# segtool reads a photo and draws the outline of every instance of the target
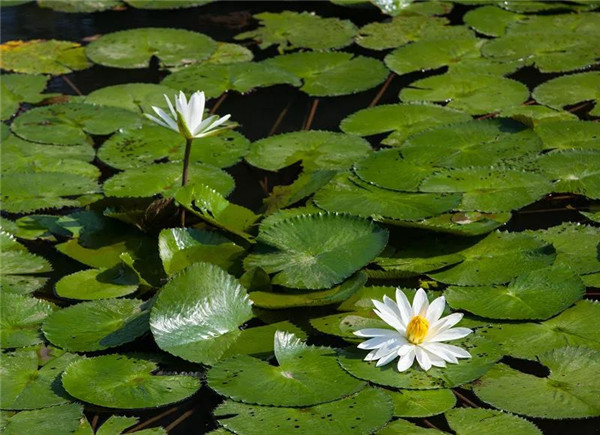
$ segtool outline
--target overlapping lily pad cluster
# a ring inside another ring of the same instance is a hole
[[[122,433],[139,419],[117,415],[125,410],[159,407],[191,398],[206,384],[225,399],[212,411],[220,433],[427,433],[450,429],[460,434],[507,432],[537,434],[536,420],[599,417],[600,307],[585,291],[600,286],[600,175],[600,43],[600,15],[595,2],[409,2],[372,2],[389,16],[359,28],[348,20],[288,11],[256,14],[257,26],[235,38],[259,43],[252,49],[184,29],[142,28],[105,34],[88,44],[52,40],[10,41],[2,45],[2,112],[0,259],[2,264],[0,310],[2,431],[8,433],[95,433],[82,411],[87,405],[111,410],[97,434]],[[193,141],[189,185],[180,188],[184,140],[176,133],[152,124],[142,116],[153,106],[167,108],[163,95],[203,90],[209,99],[228,93],[238,98],[257,88],[278,85],[296,87],[312,98],[328,98],[370,91],[397,77],[419,77],[400,90],[398,103],[369,106],[339,120],[339,131],[306,130],[276,134],[251,142],[239,130]],[[430,300],[443,294],[452,310],[467,313],[462,324],[475,332],[456,342],[473,356],[444,368],[398,370],[365,362],[355,330],[387,327],[373,312],[372,300],[394,295],[397,285],[411,298],[419,285],[427,288]],[[162,83],[130,83],[100,88],[82,97],[43,93],[51,77],[99,65],[122,69],[147,68],[154,57],[167,74]],[[227,168],[244,164],[263,174],[302,169],[291,184],[272,187],[260,210],[250,210],[227,199],[237,185]],[[93,0],[88,1],[38,0],[38,6],[68,12],[197,6],[207,1]],[[570,221],[515,231],[523,210],[543,213],[540,200],[558,195],[585,207]],[[516,79],[525,68],[548,74],[532,89]],[[537,377],[523,370],[525,360],[548,368],[549,374]],[[441,414],[442,429],[424,429],[421,419]],[[452,7],[464,8],[464,25],[450,25]],[[177,228],[177,204],[187,210],[189,227]],[[467,395],[483,408],[460,408],[456,398]],[[254,62],[254,54],[274,46],[279,54]],[[366,7],[361,1],[337,1],[341,6]],[[140,432],[167,433],[159,427]],[[424,79],[415,72],[432,70]]]

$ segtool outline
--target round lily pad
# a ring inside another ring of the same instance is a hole
[[[597,377],[588,375],[600,370],[600,351],[578,347],[564,347],[538,356],[539,362],[551,370],[548,377],[540,377],[524,373],[500,363],[494,367],[475,384],[474,392],[483,401],[503,410],[533,417],[552,419],[569,419],[600,416],[600,406],[596,399],[600,393],[600,381]]]
[[[8,120],[19,108],[20,103],[24,102],[29,103],[38,103],[46,97],[42,93],[46,86],[49,77],[40,75],[20,74],[7,74],[2,76],[2,82],[0,85],[0,97],[2,101],[0,116],[0,120]]]
[[[456,408],[451,410],[447,411],[445,415],[449,425],[457,434],[482,433],[489,435],[501,435],[508,432],[523,435],[542,435],[542,432],[532,423],[520,417],[500,411],[488,409],[474,408]]]
[[[239,403],[229,400],[220,405],[215,411],[215,415],[223,427],[229,430],[250,435],[259,435],[265,433],[340,433],[370,433],[387,423],[392,418],[392,406],[390,398],[383,391],[367,388],[352,396],[340,400],[311,407],[303,408],[268,407]]]
[[[195,63],[207,58],[216,50],[216,42],[209,37],[203,34],[182,29],[160,28],[139,28],[110,33],[102,36],[85,47],[85,53],[91,61],[106,66],[120,68],[147,68],[152,57],[157,57],[163,67],[170,67]]]
[[[8,41],[0,46],[0,50],[2,54],[0,61],[0,68],[6,70],[30,74],[50,74],[54,75],[67,74],[74,71],[86,69],[91,66],[84,53],[84,49],[80,44],[68,41],[50,40],[32,40],[28,41]]]
[[[172,354],[191,361],[209,364],[217,362],[226,350],[234,344],[240,335],[240,326],[253,317],[251,305],[245,290],[235,278],[216,266],[206,263],[195,263],[174,277],[162,289],[151,311],[150,326],[155,339],[160,348]]]
[[[74,2],[69,0],[38,0],[38,6],[44,8],[48,8],[56,11],[70,13],[88,13],[107,10],[120,6],[122,3],[118,0],[87,0]]]
[[[250,254],[244,261],[245,268],[260,267],[270,274],[275,274],[271,282],[291,288],[310,289],[323,289],[339,283],[364,266],[382,251],[387,242],[389,232],[364,219],[345,215],[328,213],[326,214],[306,215],[289,218],[267,227],[261,226],[257,240],[270,247],[261,252]]]
[[[212,2],[214,0],[170,0],[166,2],[159,0],[122,0],[127,4],[132,7],[139,9],[150,9],[150,10],[190,8],[204,5]]]
[[[594,101],[594,107],[589,114],[593,116],[600,116],[600,71],[587,72],[559,77],[543,83],[534,89],[532,96],[540,103],[558,109],[560,109],[568,105],[573,105],[582,101]]]
[[[133,293],[138,289],[140,282],[138,275],[133,269],[124,264],[118,264],[111,268],[97,269],[88,269],[64,276],[55,284],[55,290],[57,295],[64,298],[83,300],[105,299],[123,296]]]
[[[378,435],[395,435],[401,433],[401,434],[418,435],[439,435],[441,432],[439,430],[431,428],[426,428],[417,425],[407,420],[399,418],[399,419],[394,420],[375,433]]]
[[[62,384],[69,394],[78,399],[96,405],[111,408],[132,409],[156,407],[183,400],[196,392],[202,386],[199,378],[186,375],[153,375],[158,368],[156,363],[149,360],[125,355],[114,354],[82,359],[70,365],[62,376]]]
[[[74,434],[80,426],[80,422],[83,417],[83,408],[80,404],[74,403],[61,405],[46,408],[27,411],[23,411],[11,416],[2,416],[2,429],[4,434],[9,435],[18,435],[26,433],[35,433],[39,435],[53,435],[59,433],[70,434]]]
[[[471,211],[467,212],[445,213],[438,216],[415,221],[395,222],[396,225],[426,229],[434,231],[466,236],[474,236],[486,234],[506,224],[511,219],[512,214],[507,212],[501,213],[484,213]]]
[[[339,354],[339,362],[343,368],[356,377],[380,385],[398,388],[416,389],[420,390],[450,388],[467,383],[479,378],[492,367],[494,363],[500,359],[501,355],[496,344],[481,337],[470,335],[469,337],[452,342],[456,345],[465,349],[471,354],[471,358],[462,360],[457,364],[450,364],[444,368],[433,368],[427,371],[414,367],[404,372],[398,372],[394,363],[381,367],[376,367],[375,362],[364,361],[365,351],[354,349],[347,349]]]
[[[40,331],[40,327],[45,318],[51,314],[56,308],[54,305],[48,302],[25,295],[7,293],[3,292],[0,301],[0,344],[2,348],[11,348],[24,347],[42,342],[42,337]]]
[[[585,287],[579,276],[568,267],[561,265],[557,265],[531,271],[518,276],[508,286],[484,287],[449,287],[444,293],[449,304],[455,309],[465,310],[482,317],[501,319],[546,319],[564,310],[585,294]]]
[[[347,95],[352,94],[370,89],[383,82],[388,74],[387,68],[378,60],[362,56],[353,57],[351,53],[339,52],[303,52],[277,56],[263,62],[278,67],[291,73],[303,79],[301,90],[311,96],[317,97]]]
[[[122,128],[135,128],[140,125],[141,119],[139,115],[128,110],[78,103],[66,103],[36,108],[28,111],[16,118],[11,127],[12,131],[19,136],[27,141],[59,145],[87,145],[92,143],[90,135],[108,135]]]
[[[2,272],[0,279],[2,294],[10,292],[11,293],[27,294],[34,291],[45,283],[46,278],[38,278],[25,275],[43,273],[52,271],[52,265],[45,259],[37,255],[31,253],[22,245],[16,241],[14,237],[3,230],[0,233],[0,262],[2,265]]]
[[[535,161],[535,165],[548,179],[553,181],[553,192],[570,193],[580,194],[593,199],[600,199],[600,150],[558,150],[542,155]]]
[[[448,389],[428,390],[411,390],[402,389],[395,391],[384,390],[391,397],[394,407],[394,416],[399,417],[409,417],[413,418],[422,417],[427,417],[440,414],[454,407],[456,403],[456,398],[452,391]]]
[[[224,64],[253,61],[254,55],[251,50],[242,45],[222,42],[217,42],[217,49],[210,57],[202,62],[217,64]]]
[[[105,299],[101,300],[80,303],[55,312],[45,319],[42,328],[47,339],[55,345],[69,351],[83,352],[96,351],[118,346],[133,341],[148,330],[148,312],[141,301],[134,299]]]
[[[592,121],[584,121],[576,119],[556,119],[540,123],[535,126],[535,131],[542,140],[545,149],[599,149],[598,137],[600,137],[600,123]],[[567,112],[557,112],[560,113],[569,113]]]
[[[496,6],[487,5],[468,11],[463,18],[464,22],[481,34],[496,37],[501,36],[505,34],[508,26],[525,18],[523,15],[517,14],[500,8]]]
[[[221,361],[207,372],[207,384],[220,394],[239,402],[276,406],[308,406],[335,400],[353,393],[364,387],[364,383],[350,376],[339,367],[333,348],[308,346],[293,335],[278,331],[275,335],[274,353],[278,365],[274,366],[267,362],[242,355]]]
[[[266,170],[275,171],[301,161],[304,169],[308,171],[319,169],[330,169],[341,170],[348,169],[352,163],[365,157],[370,153],[371,148],[368,142],[358,136],[326,131],[297,131],[299,132],[286,133],[269,137],[253,143],[246,159],[252,165]]]
[[[181,185],[182,167],[182,162],[164,163],[145,166],[129,169],[114,176],[105,182],[104,191],[107,196],[120,197],[151,197],[158,194],[166,196],[172,195]],[[195,162],[189,166],[189,183],[200,182],[207,185],[223,195],[228,195],[234,188],[234,179],[224,171],[214,166]]]
[[[136,112],[145,113],[152,113],[152,107],[156,106],[164,109],[168,108],[165,98],[166,94],[170,99],[174,93],[173,89],[162,85],[147,83],[128,83],[125,84],[109,86],[95,90],[86,96],[84,101],[88,104],[94,104],[104,106],[118,107]]]

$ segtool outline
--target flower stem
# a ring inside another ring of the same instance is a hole
[[[186,144],[183,164],[182,181],[182,186],[186,186],[188,181],[189,173],[189,162],[190,158],[191,150],[192,139],[186,139]],[[181,216],[181,226],[185,228],[185,208],[181,206],[180,218]]]

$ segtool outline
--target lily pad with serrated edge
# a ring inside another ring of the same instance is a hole
[[[500,6],[508,10],[520,13],[526,13],[530,14],[538,12],[558,10],[576,10],[582,6],[575,3],[559,2],[533,1],[528,1],[524,2],[515,0],[499,3]]]
[[[506,233],[497,231],[492,233],[474,245],[458,253],[464,257],[464,261],[447,269],[434,273],[427,274],[433,279],[448,284],[468,286],[502,284],[508,282],[520,274],[551,265],[555,261],[556,253],[551,244],[542,241],[533,236],[522,233]]]
[[[56,309],[54,305],[48,302],[25,295],[7,293],[3,293],[0,299],[0,344],[3,349],[23,347],[39,343],[43,340],[40,331],[40,327],[44,319]]]
[[[535,131],[542,140],[545,149],[591,149],[600,150],[600,123],[592,121],[584,121],[576,119],[558,119],[542,122],[535,126]],[[558,112],[561,113],[569,113],[567,112]]]
[[[455,72],[445,74],[417,80],[401,90],[399,97],[404,102],[448,102],[446,107],[463,111],[472,115],[478,115],[496,112],[519,105],[527,100],[529,92],[525,85],[514,80],[487,74]]]
[[[517,60],[502,62],[497,61],[493,59],[480,57],[474,58],[465,58],[456,63],[450,64],[447,71],[453,74],[470,73],[475,72],[478,74],[483,74],[498,77],[504,77],[515,72],[526,65],[526,62],[522,60]]]
[[[335,304],[343,301],[351,296],[365,284],[367,280],[367,276],[363,273],[359,272],[349,279],[338,285],[328,290],[305,292],[277,292],[255,291],[248,294],[256,307],[269,309],[278,309],[299,307],[322,306]]]
[[[350,312],[327,315],[327,316],[309,319],[311,326],[320,333],[336,336],[342,338],[346,341],[351,342],[360,342],[362,340],[353,334],[354,331],[363,328],[385,328],[386,324],[371,311],[357,311],[355,312]]]
[[[508,432],[523,435],[542,435],[542,432],[532,423],[518,416],[500,411],[487,409],[460,408],[456,408],[446,411],[445,416],[449,425],[458,435],[473,433],[484,433],[487,435],[501,435]]]
[[[457,364],[449,364],[444,368],[433,368],[425,372],[416,364],[405,372],[398,372],[394,362],[382,367],[376,367],[375,362],[369,362],[362,360],[366,355],[365,351],[352,348],[348,348],[340,353],[339,362],[344,369],[357,378],[388,387],[414,389],[421,390],[451,388],[473,381],[479,378],[492,367],[494,363],[500,359],[501,355],[496,344],[474,334],[460,340],[453,341],[454,344],[466,350],[471,354],[471,358],[462,360]]]
[[[108,418],[98,429],[95,434],[102,435],[106,435],[119,434],[123,432],[128,428],[138,423],[139,419],[136,417],[130,417],[113,415]]]
[[[202,6],[206,4],[210,3],[214,0],[168,0],[168,2],[163,1],[159,0],[123,0],[126,4],[137,9],[148,9],[152,10],[157,9],[173,9],[188,8]]]
[[[440,124],[448,124],[469,121],[473,119],[468,114],[431,104],[396,104],[392,105],[382,105],[360,110],[343,119],[339,128],[346,133],[366,136],[388,132],[393,132],[381,143],[391,146],[398,146],[407,138],[419,132]]]
[[[578,13],[548,14],[535,14],[527,15],[521,20],[509,26],[509,34],[513,35],[539,33],[543,33],[547,32],[553,27],[564,32],[577,33],[586,35],[597,33],[600,20],[596,13],[588,13],[582,11]],[[507,4],[515,4],[521,2],[508,1]],[[563,7],[568,4],[563,1]],[[585,2],[593,4],[597,2]],[[571,6],[578,7],[572,4]]]
[[[507,212],[501,213],[484,213],[469,211],[464,212],[448,213],[416,221],[393,221],[394,225],[401,226],[425,229],[433,231],[466,236],[476,236],[486,234],[506,224],[511,219],[512,214]]]
[[[364,266],[383,250],[387,242],[388,231],[364,219],[347,215],[326,213],[292,217],[266,227],[261,227],[257,240],[267,246],[263,246],[263,251],[250,254],[244,261],[245,268],[260,267],[270,274],[274,274],[272,282],[289,288],[310,289],[323,289],[339,283]]]
[[[552,266],[531,271],[518,276],[506,286],[486,287],[448,287],[444,294],[449,304],[455,309],[467,310],[472,313],[486,318],[523,320],[528,319],[546,319],[562,311],[571,305],[585,294],[585,286],[577,274],[567,266],[561,265]]]
[[[384,81],[389,72],[382,62],[378,60],[362,56],[353,57],[352,53],[340,52],[301,52],[277,56],[264,61],[264,63],[275,66],[290,72],[303,80],[303,84],[300,89],[309,95],[315,97],[336,96],[353,94],[373,88]]]
[[[552,419],[570,419],[600,416],[600,406],[596,400],[600,392],[600,379],[589,374],[600,370],[600,351],[578,347],[564,347],[537,356],[539,361],[551,371],[548,377],[540,377],[524,373],[503,364],[496,365],[474,385],[474,392],[481,400],[503,410],[533,417]]]
[[[38,355],[34,350],[22,349],[11,353],[2,353],[2,367],[0,371],[0,379],[2,383],[0,394],[3,410],[18,410],[43,408],[68,403],[72,400],[60,384],[60,377],[65,368],[72,362],[78,359],[77,355],[66,353],[53,359],[39,368]]]
[[[62,381],[64,387],[70,395],[82,401],[96,405],[111,408],[132,409],[157,407],[180,401],[194,394],[201,387],[201,382],[197,377],[185,375],[153,375],[158,368],[156,363],[150,360],[126,355],[113,354],[89,358],[84,358],[70,365],[63,374]]]
[[[505,34],[508,26],[526,18],[522,15],[504,10],[496,6],[487,5],[469,11],[464,15],[463,19],[465,23],[478,32],[485,35],[495,37],[501,36]]]
[[[148,318],[149,312],[142,301],[134,299],[104,299],[95,301],[85,302],[73,305],[53,313],[45,319],[42,328],[47,339],[53,344],[66,350],[78,352],[87,352],[103,350],[121,345],[135,340],[148,330]]]
[[[104,191],[107,196],[118,197],[150,197],[160,194],[166,197],[172,196],[177,189],[181,187],[182,165],[179,161],[172,163],[164,163],[145,166],[129,169],[110,178],[104,185]],[[189,183],[201,182],[206,184],[221,194],[228,195],[234,189],[234,180],[229,174],[214,166],[195,162],[189,166]]]
[[[53,435],[58,433],[73,434],[79,429],[81,419],[84,418],[82,405],[75,403],[70,404],[60,405],[41,409],[22,411],[13,415],[2,415],[2,423],[0,423],[4,434],[9,435],[18,435],[26,433],[35,433],[39,435]]]
[[[534,129],[537,134],[540,135],[540,131],[536,128],[546,123],[553,123],[553,121],[573,120],[577,120],[577,116],[569,112],[556,110],[550,108],[545,106],[537,105],[520,105],[522,106],[511,107],[500,112],[499,116],[511,118]],[[543,143],[547,141],[542,138]]]
[[[118,264],[110,268],[88,269],[76,272],[72,274],[63,276],[55,285],[55,291],[57,295],[64,298],[82,300],[90,300],[114,298],[128,295],[136,291],[141,283],[135,270],[124,264]]]
[[[108,135],[122,128],[135,128],[140,125],[141,119],[139,115],[123,109],[78,103],[67,103],[35,108],[28,111],[16,118],[11,126],[12,131],[18,136],[28,141],[67,146],[92,144],[90,135]]]
[[[84,102],[88,104],[92,104],[104,106],[116,107],[142,113],[152,113],[152,107],[156,106],[167,110],[168,106],[166,102],[165,95],[171,98],[175,93],[172,88],[161,85],[149,83],[129,83],[104,87],[96,90],[88,94],[85,98]]]
[[[188,67],[177,71],[169,75],[161,82],[164,86],[190,93],[200,89],[204,91],[207,98],[217,97],[223,93],[231,90],[241,93],[246,93],[255,88],[272,86],[279,84],[289,84],[295,86],[300,86],[301,82],[294,74],[263,62],[241,62],[228,64],[213,64],[205,63]]]
[[[24,41],[19,40],[15,41],[8,41],[0,46],[0,51],[2,55],[0,62],[0,68],[11,71],[29,74],[47,74],[58,75],[71,73],[71,72],[85,69],[91,66],[84,53],[84,49],[80,44],[68,41],[50,40],[36,40]]]
[[[86,0],[73,2],[69,0],[38,0],[37,3],[39,7],[52,9],[59,12],[74,13],[88,13],[102,11],[114,8],[122,5],[121,0]]]
[[[532,93],[533,98],[540,103],[556,109],[560,109],[566,106],[576,104],[582,101],[590,101],[594,102],[594,107],[589,114],[593,116],[600,116],[600,71],[591,71],[587,72],[558,77],[543,83],[536,87]]]
[[[332,348],[324,347],[308,346],[292,334],[277,331],[275,335],[274,353],[278,366],[272,365],[267,362],[242,355],[221,361],[211,368],[207,373],[207,384],[220,394],[238,402],[277,406],[308,406],[326,402],[330,402],[351,394],[363,388],[365,384],[350,376],[337,365],[336,352]]]
[[[259,435],[263,433],[294,433],[294,431],[305,433],[370,433],[387,423],[392,417],[392,406],[391,401],[385,393],[378,390],[367,388],[352,396],[332,402],[305,408],[268,407],[239,403],[229,400],[220,405],[215,411],[215,415],[222,426],[228,430],[251,435]]]
[[[378,435],[395,435],[400,433],[404,434],[415,435],[438,435],[447,432],[442,432],[437,429],[429,428],[425,428],[417,425],[407,420],[399,418],[399,419],[394,420],[375,433]]]
[[[407,417],[412,418],[423,417],[427,417],[443,413],[452,408],[456,403],[456,398],[452,391],[448,389],[430,390],[411,390],[402,389],[395,391],[384,390],[392,399],[394,407],[394,417]]]
[[[13,276],[20,277],[23,275],[44,273],[52,271],[52,266],[46,259],[42,257],[29,252],[26,247],[17,242],[13,236],[6,232],[0,230],[0,261],[2,265],[2,278]],[[2,290],[5,290],[3,285]]]
[[[327,170],[342,170],[347,169],[356,161],[369,155],[371,148],[367,141],[358,136],[328,131],[313,131],[299,131],[272,136],[257,141],[252,144],[246,159],[253,166],[272,171],[276,171],[301,161],[304,169],[310,171],[322,169]]]
[[[138,28],[105,34],[87,46],[85,52],[89,59],[95,63],[110,67],[133,69],[134,68],[147,68],[152,57],[157,57],[162,67],[167,67],[197,63],[209,57],[217,48],[216,42],[206,35],[199,33],[182,29],[162,28]]]
[[[251,38],[257,41],[261,49],[265,49],[273,45],[277,46],[279,52],[301,48],[316,50],[325,50],[338,49],[350,45],[357,30],[353,23],[348,20],[341,20],[337,18],[323,18],[313,13],[305,12],[282,11],[278,13],[264,12],[254,15],[255,19],[259,20],[259,25],[257,29],[241,33],[235,36],[236,41]]]
[[[541,322],[517,323],[493,323],[480,329],[480,333],[500,345],[503,354],[522,359],[535,360],[537,355],[566,346],[579,346],[592,349],[600,350],[600,332],[594,326],[600,313],[600,304],[594,301],[582,300],[553,318]]]
[[[235,278],[216,266],[208,263],[195,263],[173,277],[162,289],[151,311],[150,327],[158,346],[163,350],[190,361],[212,364],[219,360],[225,351],[234,344],[241,334],[240,326],[253,317],[250,301],[245,289]],[[202,311],[202,316],[197,315]]]
[[[126,129],[118,132],[105,141],[98,151],[98,157],[108,165],[118,169],[126,169],[144,166],[166,159],[170,161],[182,161],[184,156],[185,140],[177,133],[159,126],[150,126],[146,125],[139,129]],[[193,140],[189,162],[201,162],[221,168],[232,166],[244,157],[250,147],[250,141],[238,132],[229,130],[219,135]]]
[[[334,178],[314,195],[314,201],[317,206],[330,212],[341,212],[371,218],[393,224],[397,221],[421,219],[439,215],[449,211],[458,206],[461,198],[460,194],[432,194],[397,192],[370,185],[346,173],[342,173]]]
[[[222,42],[217,42],[217,48],[210,57],[203,62],[214,64],[226,64],[246,62],[252,61],[254,57],[252,51],[242,45]]]
[[[0,85],[0,97],[2,102],[1,109],[0,120],[8,120],[19,108],[20,103],[24,102],[29,103],[38,103],[46,97],[42,93],[46,86],[49,77],[40,75],[20,74],[7,74],[2,76],[2,82]]]
[[[418,3],[413,0],[373,0],[371,3],[378,7],[383,13],[391,16],[404,15],[443,15],[449,13],[452,9],[452,3],[446,2],[420,2]]]

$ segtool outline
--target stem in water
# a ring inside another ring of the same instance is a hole
[[[188,181],[189,173],[188,175],[189,169],[189,164],[191,149],[192,139],[186,139],[186,145],[184,159],[183,163],[182,182],[182,186],[186,186]],[[180,212],[181,222],[181,227],[185,227],[185,208],[182,207]]]

